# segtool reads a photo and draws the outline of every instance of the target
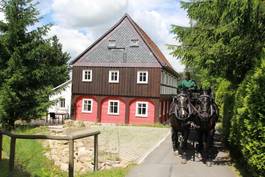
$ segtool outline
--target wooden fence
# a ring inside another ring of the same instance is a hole
[[[0,160],[2,160],[3,137],[3,135],[5,135],[11,138],[10,146],[9,163],[9,172],[8,177],[13,177],[14,171],[15,155],[16,143],[16,139],[36,139],[57,140],[61,140],[68,141],[69,143],[69,157],[68,176],[70,177],[74,177],[74,140],[80,139],[92,136],[94,136],[94,171],[98,171],[98,136],[100,133],[99,131],[93,132],[83,133],[79,133],[61,136],[45,135],[28,135],[14,134],[9,132],[3,131],[0,130]]]

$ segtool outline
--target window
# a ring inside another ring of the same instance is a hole
[[[130,43],[130,47],[139,47],[139,40],[137,39],[131,39]]]
[[[148,82],[148,72],[146,71],[138,71],[137,74],[137,83],[142,84],[147,84]]]
[[[109,49],[116,48],[116,40],[109,40],[108,47]]]
[[[119,71],[117,70],[114,71],[114,70],[110,71],[109,72],[109,82],[112,83],[119,83]]]
[[[92,70],[83,70],[82,77],[82,81],[87,82],[91,82],[92,80]]]
[[[59,103],[60,108],[65,108],[65,98],[60,98]]]
[[[119,101],[117,100],[109,100],[108,105],[108,114],[119,115]]]
[[[90,112],[92,112],[92,108],[93,100],[91,99],[83,99],[82,104],[82,112],[92,113]]]
[[[148,103],[146,102],[136,102],[136,116],[141,117],[147,117],[148,115]]]

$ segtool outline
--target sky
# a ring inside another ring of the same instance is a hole
[[[137,24],[143,28],[145,32],[149,35],[158,46],[174,68],[176,70],[180,72],[184,70],[184,67],[179,60],[171,55],[166,45],[169,44],[177,44],[177,40],[174,40],[174,35],[170,33],[171,26],[172,24],[184,26],[189,26],[189,20],[185,11],[181,9],[179,0],[39,0],[39,4],[37,7],[40,11],[40,15],[42,18],[39,25],[50,23],[53,24],[49,33],[49,36],[57,35],[63,46],[63,50],[69,52],[72,59],[74,58],[83,51],[91,44],[111,27],[127,12]],[[0,20],[3,19],[3,14],[0,13]]]

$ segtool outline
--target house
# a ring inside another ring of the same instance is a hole
[[[53,94],[49,96],[49,100],[53,102],[53,106],[52,104],[48,109],[48,113],[54,113],[57,115],[66,115],[68,118],[71,114],[71,101],[72,91],[71,93],[72,87],[72,80],[69,80],[64,83],[60,85],[53,89]]]
[[[169,107],[172,95],[176,94],[177,90],[177,83],[178,73],[172,67],[165,57],[156,45],[150,38],[131,18],[127,13],[115,25],[70,63],[72,67],[72,117],[77,120],[84,120],[105,123],[132,124],[153,124],[157,122],[165,122],[168,117]]]

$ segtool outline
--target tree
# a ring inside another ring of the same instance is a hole
[[[197,72],[207,72],[206,76],[221,77],[226,79],[236,85],[243,81],[247,72],[252,69],[260,58],[264,46],[265,30],[265,3],[261,0],[207,0],[195,0],[192,2],[182,2],[182,7],[187,10],[189,16],[194,24],[190,27],[173,26],[172,31],[176,36],[177,39],[181,42],[180,46],[173,47],[173,55],[179,57],[183,63],[192,68]]]
[[[178,56],[182,62],[194,71],[199,79],[204,81],[206,85],[210,83],[215,85],[217,89],[216,100],[221,110],[224,128],[224,134],[228,141],[234,155],[238,155],[243,163],[249,168],[249,176],[259,177],[264,176],[264,152],[265,112],[264,107],[265,101],[264,96],[265,83],[265,59],[265,5],[264,0],[195,0],[191,2],[182,2],[182,7],[186,9],[190,18],[194,24],[190,27],[173,26],[172,31],[182,45],[173,47],[173,55]]]
[[[1,0],[2,9],[5,15],[5,21],[0,21],[0,120],[3,125],[8,128],[14,127],[14,122],[18,119],[28,120],[40,117],[46,111],[49,104],[48,96],[51,92],[52,88],[60,84],[68,79],[68,70],[67,62],[69,59],[69,54],[62,52],[62,47],[59,43],[57,37],[47,38],[47,33],[51,25],[45,25],[41,27],[34,27],[35,24],[39,22],[38,13],[36,6],[31,0]]]

